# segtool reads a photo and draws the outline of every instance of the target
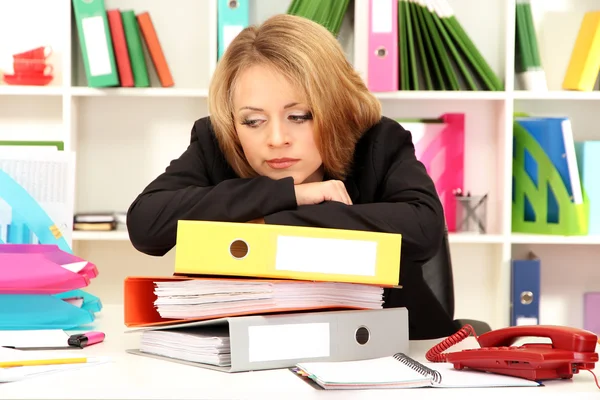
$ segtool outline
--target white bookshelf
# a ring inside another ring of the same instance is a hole
[[[548,68],[549,92],[527,92],[518,87],[513,71],[514,58],[515,0],[449,0],[457,17],[493,69],[505,83],[506,90],[498,92],[409,92],[377,93],[386,116],[395,118],[436,117],[446,112],[466,112],[465,187],[473,193],[488,193],[488,234],[450,234],[456,296],[456,317],[486,320],[495,328],[507,326],[509,317],[510,260],[533,250],[542,260],[542,322],[582,326],[582,293],[587,290],[600,290],[600,269],[593,267],[600,256],[600,237],[571,237],[511,234],[512,111],[526,111],[538,114],[564,114],[572,117],[575,139],[600,139],[600,132],[595,121],[600,104],[600,91],[585,93],[560,91],[560,84],[570,52],[567,39],[557,40],[557,33],[572,39],[579,25],[573,22],[585,11],[600,7],[596,0],[534,0],[533,8],[543,62]],[[77,181],[76,208],[77,212],[111,210],[125,211],[138,193],[187,147],[193,122],[207,114],[208,84],[216,63],[216,0],[178,0],[176,9],[172,3],[159,0],[105,0],[107,8],[131,8],[151,14],[176,83],[175,88],[161,88],[148,58],[152,88],[86,88],[75,26],[71,25],[71,0],[21,0],[7,13],[0,13],[0,38],[16,38],[0,50],[0,69],[10,69],[10,54],[20,49],[47,43],[55,49],[51,59],[59,73],[48,87],[17,87],[0,84],[0,139],[64,139],[67,149],[77,151]],[[174,251],[161,258],[149,257],[134,250],[125,231],[109,232],[74,232],[74,249],[77,254],[96,263],[101,273],[88,289],[107,303],[122,303],[122,280],[129,275],[168,275],[172,273]],[[365,24],[366,15],[348,16],[343,24],[341,41],[349,59],[359,66],[363,60],[354,49],[353,24]],[[275,13],[285,11],[290,0],[252,0],[251,23],[260,22]],[[571,22],[567,25],[550,25],[557,17]],[[32,8],[41,16],[32,22]],[[549,51],[556,42],[561,51]]]

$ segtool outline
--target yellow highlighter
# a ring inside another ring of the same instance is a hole
[[[4,361],[0,361],[0,368],[7,368],[18,367],[31,366],[54,365],[69,364],[84,363],[88,363],[88,358],[82,357],[80,358],[49,359],[33,360],[26,360]]]

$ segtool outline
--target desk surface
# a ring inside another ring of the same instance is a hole
[[[10,383],[0,384],[0,399],[172,399],[342,399],[346,400],[363,399],[402,399],[422,398],[425,394],[428,399],[455,397],[474,398],[473,395],[488,396],[492,393],[527,398],[546,398],[553,394],[567,396],[573,392],[578,392],[577,398],[600,398],[600,390],[596,386],[590,373],[585,370],[571,380],[547,382],[545,387],[525,388],[471,389],[455,389],[425,388],[421,389],[328,391],[316,389],[286,369],[232,374],[129,354],[124,350],[138,347],[139,333],[124,333],[122,306],[106,306],[100,314],[95,329],[106,332],[106,341],[79,351],[88,356],[108,356],[112,358],[111,363],[71,371],[59,372]],[[426,351],[438,341],[411,342],[410,355],[422,361]]]

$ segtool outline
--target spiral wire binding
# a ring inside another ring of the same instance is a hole
[[[419,362],[415,360],[403,353],[395,353],[393,358],[400,362],[424,376],[429,378],[434,382],[440,384],[442,380],[442,376],[440,372],[433,369],[427,367]]]

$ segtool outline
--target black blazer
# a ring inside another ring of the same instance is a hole
[[[423,280],[421,266],[437,253],[443,237],[445,222],[442,206],[433,183],[422,163],[416,159],[411,134],[395,121],[385,117],[365,133],[357,144],[351,173],[344,182],[354,205],[349,206],[338,202],[325,202],[317,205],[297,206],[292,177],[276,180],[265,177],[240,179],[226,161],[219,147],[208,117],[196,120],[192,130],[190,145],[178,159],[173,160],[163,173],[150,183],[128,208],[127,225],[131,242],[138,251],[154,256],[162,256],[175,246],[177,221],[181,219],[244,222],[263,217],[267,224],[323,227],[398,233],[402,234],[402,244],[400,282],[402,289],[385,289],[385,307],[406,306],[409,311],[411,339],[430,337],[440,328],[445,333],[452,316],[447,316]]]

